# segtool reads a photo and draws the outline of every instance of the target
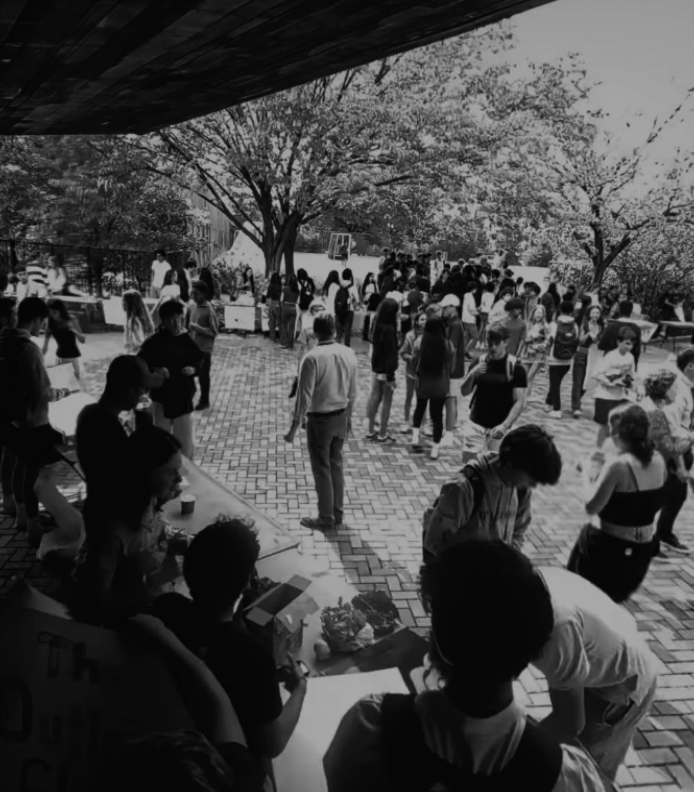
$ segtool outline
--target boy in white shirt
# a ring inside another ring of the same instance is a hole
[[[475,299],[474,293],[478,286],[477,282],[470,282],[465,288],[462,306],[462,320],[465,338],[467,339],[466,352],[475,347],[478,336],[477,318],[479,313]]]
[[[632,351],[636,335],[635,331],[629,326],[623,326],[619,331],[617,348],[605,354],[594,377],[598,385],[595,394],[595,411],[594,420],[599,426],[596,445],[598,450],[602,448],[609,434],[609,415],[612,409],[628,401],[628,397],[632,392],[635,383],[636,373],[635,360]]]
[[[159,298],[166,274],[172,267],[165,258],[165,252],[161,249],[156,252],[156,257],[151,266],[151,272],[152,276],[150,292],[152,298]]]
[[[577,738],[609,779],[614,781],[619,765],[623,762],[637,728],[654,701],[657,687],[657,663],[644,638],[639,635],[634,617],[594,585],[579,576],[561,568],[543,567],[537,569],[550,595],[554,614],[553,631],[541,654],[533,663],[546,677],[553,711],[542,723],[561,743]]]

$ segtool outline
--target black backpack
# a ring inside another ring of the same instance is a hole
[[[558,320],[556,335],[554,342],[553,351],[554,358],[561,361],[569,361],[573,358],[579,347],[579,337],[575,321]]]
[[[381,712],[381,742],[390,776],[390,791],[422,791],[441,790],[441,786],[452,792],[479,791],[552,791],[558,781],[563,761],[563,751],[561,744],[528,719],[521,739],[512,760],[498,773],[489,776],[475,773],[468,769],[450,764],[433,753],[427,746],[420,720],[415,710],[415,695],[388,694],[383,697]]]
[[[350,311],[350,297],[348,288],[341,285],[338,290],[335,296],[334,306],[335,308],[335,315],[338,317],[344,317]]]
[[[27,345],[34,344],[29,337],[23,335],[14,337],[10,340],[6,339],[0,340],[0,422],[5,423],[21,422],[25,420],[27,412],[27,394],[19,372],[21,354]]]

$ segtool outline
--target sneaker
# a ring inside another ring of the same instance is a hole
[[[211,403],[207,402],[199,401],[195,407],[195,411],[202,411],[207,410],[210,408],[210,404]]]
[[[319,518],[309,517],[302,517],[300,520],[300,525],[311,530],[324,532],[331,531],[335,528],[335,522],[325,521]]]
[[[454,437],[452,432],[446,431],[441,439],[440,446],[445,447],[449,447],[453,445]]]
[[[573,412],[573,416],[575,419],[579,419],[583,417],[582,411],[578,410],[574,410]]]
[[[430,427],[425,427],[427,428],[422,428],[421,431],[422,435],[423,435],[427,437],[432,437],[433,435],[433,429]]]
[[[679,540],[676,535],[673,534],[669,536],[660,538],[661,543],[667,546],[669,550],[679,554],[685,555],[690,553],[690,548]]]
[[[546,403],[545,403],[543,407],[545,413],[549,413],[552,411],[552,407]]]
[[[556,411],[552,410],[549,414],[550,418],[555,419],[561,419],[562,417],[562,412],[560,411]]]
[[[439,457],[439,449],[440,445],[438,444],[433,444],[430,451],[430,459],[433,460],[437,460]]]

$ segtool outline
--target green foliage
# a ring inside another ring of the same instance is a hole
[[[33,138],[13,137],[3,139],[0,146],[0,199],[5,193],[0,220],[2,233],[9,236],[42,238],[78,245],[131,248],[153,248],[159,246],[177,250],[186,246],[188,207],[180,191],[169,182],[150,172],[145,154],[132,149],[123,139],[115,136],[46,136]]]
[[[435,44],[167,129],[143,139],[133,139],[133,146],[145,148],[157,161],[156,169],[179,185],[189,186],[222,212],[265,253],[267,271],[278,269],[284,253],[289,262],[300,228],[329,218],[336,228],[413,246],[428,245],[442,236],[464,237],[464,226],[479,226],[477,191],[489,172],[504,159],[526,124],[525,116],[558,114],[551,102],[562,97],[561,72],[549,70],[534,72],[529,80],[513,76],[509,67],[488,66],[487,54],[513,46],[509,27],[497,26]]]

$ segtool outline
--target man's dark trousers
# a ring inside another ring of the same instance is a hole
[[[343,460],[343,447],[347,435],[348,421],[347,409],[338,413],[318,414],[308,414],[306,427],[307,443],[318,499],[319,518],[326,524],[341,523],[343,519],[344,491]]]

